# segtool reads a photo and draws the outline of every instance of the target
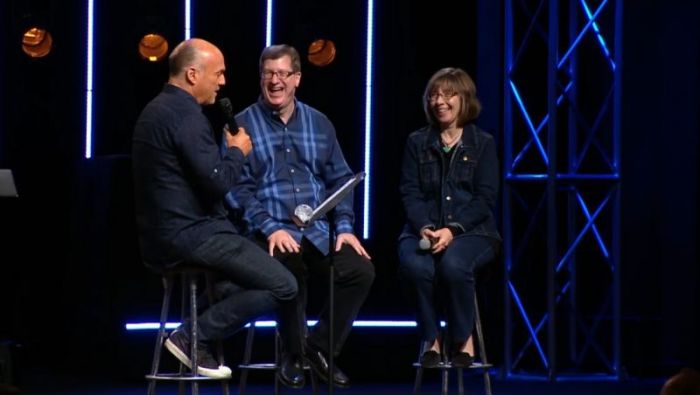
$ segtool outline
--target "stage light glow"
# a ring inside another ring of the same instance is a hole
[[[308,57],[309,62],[318,67],[324,67],[330,65],[335,60],[336,52],[336,48],[335,44],[332,40],[320,39],[316,39],[309,45],[307,59]]]
[[[25,54],[32,58],[42,58],[51,53],[53,41],[51,33],[47,30],[37,26],[32,26],[23,33],[22,42],[22,49]]]
[[[169,47],[167,39],[159,33],[149,33],[142,37],[139,43],[139,54],[145,59],[151,62],[157,62],[163,60],[167,55]]]
[[[413,328],[417,326],[416,321],[406,320],[357,320],[353,322],[353,327],[374,328]],[[124,326],[127,331],[158,330],[160,326],[158,322],[147,322],[145,323],[128,323]],[[255,328],[272,328],[276,326],[276,321],[272,320],[262,320],[258,321],[255,321]],[[171,330],[176,328],[181,324],[178,322],[167,322],[165,328]],[[316,326],[317,320],[307,320],[307,326]],[[445,321],[440,322],[441,327],[445,327]],[[249,327],[249,323],[244,327]]]

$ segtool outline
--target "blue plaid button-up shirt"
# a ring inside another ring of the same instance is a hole
[[[235,116],[238,124],[246,129],[252,139],[253,149],[247,161],[240,181],[227,196],[227,200],[232,207],[238,207],[244,209],[244,218],[252,232],[262,232],[266,237],[278,230],[283,229],[290,233],[299,244],[304,236],[326,255],[329,251],[328,240],[328,222],[326,218],[316,221],[307,228],[302,229],[295,225],[292,218],[295,208],[303,203],[315,208],[340,187],[353,175],[345,160],[337,140],[335,129],[327,117],[317,110],[299,101],[295,101],[295,109],[287,124],[283,124],[278,114],[259,101]],[[351,233],[353,229],[354,215],[352,207],[352,192],[335,208],[335,233]]]

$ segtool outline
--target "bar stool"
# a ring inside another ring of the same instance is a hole
[[[494,366],[488,363],[484,344],[484,340],[477,298],[475,290],[474,297],[475,325],[475,332],[468,340],[468,346],[471,355],[476,356],[474,349],[474,335],[476,335],[476,340],[478,344],[478,352],[480,361],[474,361],[470,366],[465,368],[459,367],[454,367],[448,362],[441,362],[438,366],[431,368],[425,368],[420,363],[421,347],[419,347],[419,361],[412,365],[417,369],[416,374],[413,393],[415,395],[419,395],[422,382],[423,373],[424,369],[437,369],[441,371],[441,395],[447,395],[449,390],[449,371],[456,371],[458,383],[458,395],[464,395],[463,375],[465,369],[473,371],[482,371],[484,383],[484,387],[486,395],[492,395],[489,369]]]
[[[276,373],[279,366],[281,351],[280,337],[277,328],[275,328],[274,355],[274,362],[267,362],[257,363],[251,362],[253,349],[253,345],[256,329],[255,322],[251,322],[247,330],[243,360],[238,366],[240,370],[239,385],[239,395],[245,395],[248,375],[249,371],[272,371],[275,373],[274,384],[274,394],[279,395],[281,384]],[[309,372],[312,388],[312,394],[318,395],[318,385],[316,375],[307,363],[304,363],[303,370]]]
[[[199,375],[197,371],[197,286],[199,277],[204,276],[209,302],[213,303],[213,299],[211,273],[203,269],[187,266],[178,266],[167,269],[159,269],[147,264],[146,266],[157,272],[161,275],[164,289],[164,293],[159,325],[159,330],[154,351],[151,372],[144,377],[149,382],[148,395],[154,395],[157,381],[177,382],[179,386],[179,394],[183,394],[186,382],[190,384],[192,395],[199,395],[199,382],[212,381],[221,381],[223,395],[229,395],[228,383],[229,379],[215,378]],[[172,291],[177,277],[181,279],[181,312],[180,317],[182,322],[188,319],[191,324],[188,329],[191,347],[190,354],[192,362],[191,368],[187,368],[184,364],[180,363],[179,373],[159,372],[161,352],[165,339],[165,325],[167,321]],[[219,365],[224,365],[222,344],[219,340],[216,345]],[[190,306],[188,315],[186,306]]]

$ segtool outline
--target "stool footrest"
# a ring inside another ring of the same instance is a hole
[[[263,370],[276,370],[278,366],[274,363],[251,363],[249,364],[239,364],[238,367],[240,369]]]
[[[199,375],[195,376],[187,375],[182,375],[178,373],[159,373],[155,375],[147,375],[144,377],[148,380],[169,381],[215,381],[230,380],[230,378],[218,378]]]
[[[423,367],[419,362],[414,362],[412,366],[416,368],[431,369],[458,369],[457,367],[453,367],[450,363],[441,363],[434,367]],[[461,369],[488,369],[493,367],[493,364],[487,363],[489,364],[484,364],[480,362],[474,362],[468,367],[464,367]]]

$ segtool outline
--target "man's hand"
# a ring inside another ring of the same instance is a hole
[[[340,251],[343,244],[347,244],[351,246],[357,253],[367,259],[371,259],[371,258],[366,251],[354,234],[350,233],[342,233],[337,236],[336,242],[335,251]]]
[[[268,238],[268,250],[270,256],[274,256],[274,249],[276,248],[283,253],[290,252],[299,253],[300,247],[291,235],[286,231],[281,229],[272,233]]]
[[[248,135],[243,127],[238,127],[238,132],[234,135],[230,133],[226,126],[224,134],[226,141],[227,148],[236,147],[240,149],[245,157],[251,152],[252,148],[252,142],[249,135]]]

